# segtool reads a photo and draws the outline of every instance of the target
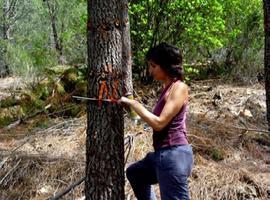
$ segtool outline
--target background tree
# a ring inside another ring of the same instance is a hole
[[[265,64],[265,84],[266,96],[267,114],[268,128],[270,131],[270,1],[268,0],[264,0],[264,18],[265,36],[265,60],[264,58]]]
[[[59,6],[57,1],[53,0],[44,0],[48,9],[50,20],[52,30],[53,40],[54,47],[58,55],[58,61],[60,64],[64,64],[65,63],[65,59],[63,55],[63,45],[62,38],[59,37],[59,34],[57,28],[57,17]],[[62,31],[61,29],[62,33],[65,27],[65,25],[62,21],[61,27]]]
[[[128,10],[128,2],[125,0],[104,0],[100,1],[96,0],[88,0],[88,36],[88,96],[97,98],[101,101],[95,102],[89,102],[88,109],[88,122],[86,146],[86,156],[87,160],[86,167],[86,183],[85,185],[86,199],[124,199],[124,149],[123,145],[124,129],[124,123],[122,107],[112,102],[107,102],[100,100],[105,98],[114,100],[122,95],[123,89],[123,85],[122,81],[125,75],[123,67],[129,60],[129,52],[125,52],[128,48],[125,37],[129,36],[126,31],[128,26],[127,14]]]
[[[2,9],[2,14],[1,18],[2,24],[1,23],[2,29],[2,38],[0,52],[0,77],[4,77],[9,75],[10,73],[10,71],[7,60],[7,55],[8,43],[10,42],[11,38],[11,31],[19,17],[18,18],[17,7],[18,0],[3,0],[1,5]]]

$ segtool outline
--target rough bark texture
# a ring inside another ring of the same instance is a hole
[[[89,102],[88,107],[88,121],[86,147],[86,176],[85,189],[86,199],[97,200],[109,200],[111,199],[120,200],[124,199],[124,125],[123,110],[121,106],[108,102],[103,102],[100,108],[97,102]],[[127,1],[119,0],[88,0],[88,37],[88,96],[98,98],[100,87],[102,82],[106,81],[109,95],[112,95],[114,82],[119,79],[120,85],[117,91],[119,95],[114,98],[119,98],[123,92],[123,80],[125,76],[123,72],[123,63],[126,59],[123,53],[124,47],[123,31],[128,25],[121,19],[126,15],[122,13],[127,11]],[[108,98],[104,94],[102,98]]]
[[[265,64],[265,84],[266,96],[267,114],[268,128],[270,131],[270,0],[264,0],[264,19],[265,37],[265,56],[264,60]]]

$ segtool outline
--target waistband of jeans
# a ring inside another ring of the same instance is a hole
[[[155,150],[155,152],[160,151],[166,150],[170,150],[181,146],[190,146],[190,144],[178,144],[180,145],[175,145],[169,146],[161,147]]]

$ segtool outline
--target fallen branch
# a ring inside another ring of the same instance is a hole
[[[253,132],[264,133],[270,133],[270,131],[266,130],[258,129],[251,129],[253,128],[244,127],[234,126],[226,125],[227,128],[232,128],[242,130]],[[209,122],[213,124],[221,125],[221,126],[225,127],[224,122],[223,123],[221,122],[208,119],[204,120],[200,120],[200,123],[204,121]],[[195,119],[194,122],[195,123],[196,123]]]
[[[2,166],[2,162],[3,164],[11,157],[16,157],[14,156],[24,159],[22,160],[29,159],[38,159],[45,162],[63,161],[66,161],[78,163],[85,163],[85,160],[82,160],[63,157],[63,155],[57,156],[52,156],[47,154],[47,153],[40,154],[26,153],[22,152],[18,152],[15,154],[2,154],[2,156],[6,156],[2,161],[0,164],[0,170]]]
[[[8,171],[8,173],[1,179],[0,184],[1,186],[2,183],[10,173],[14,171],[17,167],[21,161],[21,158],[12,169]]]
[[[43,113],[50,107],[52,106],[50,104],[48,105],[44,108],[41,110],[35,112],[29,115],[24,117],[25,118],[18,119],[18,120],[3,128],[3,131],[8,130],[9,130],[16,127],[18,125],[19,125],[25,121],[38,115],[39,114]]]
[[[5,163],[6,161],[7,163],[7,161],[15,152],[29,141],[30,141],[31,137],[29,135],[25,140],[24,142],[23,142],[18,146],[11,151],[10,155],[3,159],[3,160],[0,164],[0,170],[2,167]]]
[[[86,177],[84,177],[82,178],[77,181],[73,183],[69,186],[63,191],[57,194],[53,197],[52,197],[47,200],[57,200],[66,194],[78,185],[80,185],[84,180],[85,182]]]
[[[57,200],[68,193],[74,188],[78,185],[82,183],[84,180],[85,182],[86,177],[84,177],[80,179],[79,180],[72,184],[63,191],[57,194],[53,197],[52,197],[47,200]],[[129,135],[124,138],[124,143],[125,147],[127,144],[127,149],[129,149],[127,155],[125,162],[125,164],[126,164],[130,151],[130,150],[132,146],[133,141],[133,137],[136,137],[142,134],[140,131],[139,133],[138,133],[133,136]]]
[[[1,169],[5,162],[19,149],[32,139],[33,136],[38,135],[44,134],[49,132],[66,124],[70,124],[68,123],[73,122],[79,120],[79,119],[75,120],[70,120],[62,122],[51,127],[47,129],[39,131],[32,135],[27,136],[22,143],[12,150],[10,154],[5,158],[4,158],[0,164],[0,169]]]
[[[252,132],[265,133],[270,133],[270,131],[258,129],[254,129],[246,128],[235,126],[229,126],[229,127],[238,129]]]
[[[13,128],[22,123],[22,121],[23,120],[19,119],[18,120],[10,124],[4,128],[2,129],[5,130],[9,130]]]

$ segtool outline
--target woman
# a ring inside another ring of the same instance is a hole
[[[186,135],[186,114],[188,107],[188,87],[183,81],[182,56],[178,48],[166,43],[162,43],[150,49],[146,55],[146,59],[148,63],[150,75],[155,79],[163,82],[164,88],[162,93],[152,113],[150,112],[141,104],[135,100],[132,100],[125,97],[121,97],[120,102],[132,107],[143,120],[153,128],[153,140],[154,152],[148,153],[144,159],[131,165],[127,169],[127,177],[138,200],[152,200],[156,199],[155,194],[151,185],[159,182],[161,198],[163,200],[184,200],[189,199],[188,184],[187,179],[191,172],[193,161],[192,147],[188,143]]]

